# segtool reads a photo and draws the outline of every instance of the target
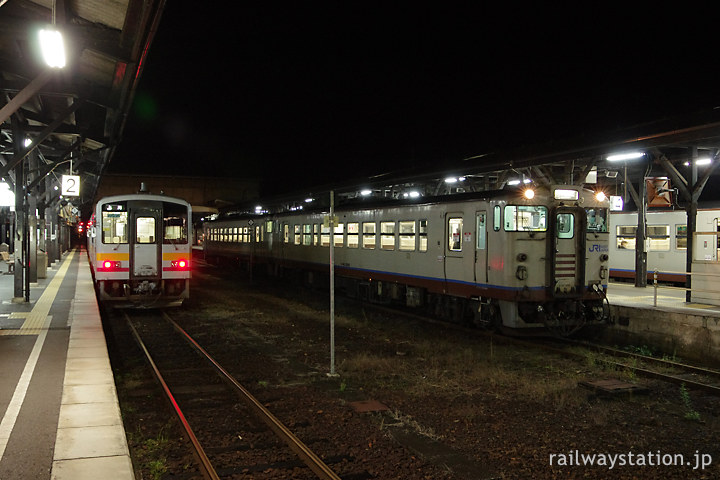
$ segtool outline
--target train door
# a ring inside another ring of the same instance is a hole
[[[475,263],[474,269],[475,279],[474,277],[475,283],[487,284],[488,280],[488,276],[487,261],[488,257],[487,248],[487,212],[484,210],[476,212],[476,240]]]
[[[159,253],[161,242],[158,233],[162,224],[162,210],[159,206],[155,206],[143,203],[129,205],[134,236],[132,240],[133,246],[130,253],[131,270],[134,277],[159,277],[160,263],[160,257]]]
[[[468,245],[464,240],[465,235],[463,231],[463,225],[464,221],[462,212],[447,213],[445,223],[446,231],[444,263],[446,286],[446,291],[450,292],[451,282],[466,281],[464,269],[465,269],[464,254],[472,245]]]
[[[552,284],[556,295],[574,295],[581,292],[584,280],[585,254],[584,256],[585,237],[584,233],[586,221],[584,209],[572,207],[559,207],[555,211],[554,251],[552,257]]]

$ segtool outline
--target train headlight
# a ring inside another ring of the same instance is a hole
[[[529,189],[524,190],[523,194],[525,198],[529,200],[534,198],[535,194],[534,190],[531,188],[527,188]]]
[[[607,200],[607,195],[602,191],[600,191],[595,194],[595,199],[600,202],[603,202]]]

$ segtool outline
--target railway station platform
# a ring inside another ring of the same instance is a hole
[[[36,479],[73,480],[106,478],[134,480],[134,474],[120,412],[115,386],[86,252],[83,248],[66,253],[61,261],[49,267],[47,276],[30,285],[30,302],[14,302],[14,274],[0,273],[0,415],[0,479]]]
[[[658,288],[656,293],[652,285],[645,287],[635,287],[633,283],[617,282],[610,282],[607,295],[613,323],[609,328],[599,329],[600,338],[606,343],[641,347],[648,346],[656,353],[711,366],[720,367],[720,306],[686,301],[686,291],[682,289],[663,286]]]

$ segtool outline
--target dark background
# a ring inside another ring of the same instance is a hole
[[[122,143],[110,165],[108,172],[253,177],[263,182],[263,195],[407,168],[442,165],[486,152],[611,132],[681,114],[712,109],[719,104],[717,55],[704,56],[705,47],[718,44],[698,36],[714,26],[703,27],[704,13],[696,10],[686,19],[678,12],[667,12],[669,20],[618,12],[528,10],[528,6],[509,5],[507,12],[463,4],[409,5],[358,3],[231,4],[215,4],[210,8],[195,1],[168,1],[142,77]],[[694,27],[682,33],[683,22]]]

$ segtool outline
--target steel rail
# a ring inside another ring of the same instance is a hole
[[[194,453],[199,463],[204,478],[211,480],[220,480],[220,479],[189,424],[153,359],[132,322],[128,314],[124,311],[124,315],[136,341],[143,351],[156,377],[160,383],[178,418],[188,438],[193,446]]]
[[[565,349],[551,346],[518,338],[503,335],[438,320],[411,313],[391,309],[386,307],[373,305],[364,305],[374,309],[389,312],[448,327],[456,330],[474,334],[488,338],[492,341],[498,341],[531,348],[540,349],[564,356],[583,359],[586,355]],[[595,360],[617,368],[625,368],[647,378],[653,378],[676,384],[684,384],[689,388],[693,388],[720,396],[720,386],[699,382],[645,369],[603,359],[595,359]],[[713,370],[654,358],[610,348],[566,339],[554,338],[570,345],[580,346],[584,348],[597,348],[615,352],[619,355],[647,360],[702,374],[720,376],[720,372]]]
[[[341,478],[298,438],[278,419],[266,408],[244,387],[228,372],[219,364],[181,327],[165,312],[162,312],[163,317],[184,337],[186,341],[204,357],[220,373],[222,377],[241,393],[242,398],[255,410],[258,415],[302,460],[321,480],[341,480]]]

